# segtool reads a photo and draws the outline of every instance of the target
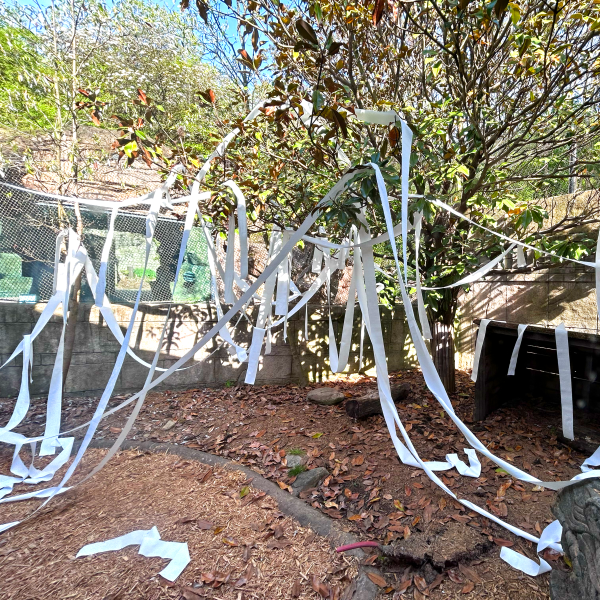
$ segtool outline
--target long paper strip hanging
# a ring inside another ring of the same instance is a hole
[[[573,440],[574,436],[573,411],[573,404],[571,374],[568,339],[568,335],[563,322],[555,330],[555,335],[558,363],[561,399],[563,435],[567,438]]]
[[[164,376],[168,375],[166,373],[165,372]],[[132,399],[134,398],[130,399],[130,400],[134,400]],[[159,379],[161,379],[160,376]],[[387,219],[387,214],[386,217]],[[394,248],[395,250],[395,245]],[[397,258],[396,261],[397,263]],[[453,412],[452,410],[451,413]],[[380,174],[379,175],[380,177]],[[399,269],[398,270],[399,272]]]
[[[184,364],[214,336],[244,305],[255,292],[275,270],[280,262],[290,253],[292,249],[312,225],[320,213],[320,210],[316,210],[305,221],[298,230],[293,233],[290,240],[275,259],[271,261],[264,271],[228,312],[199,342],[173,365],[154,380],[150,382],[139,392],[107,413],[112,414],[138,399],[150,389],[158,385],[172,373]],[[88,428],[82,447],[88,445],[100,419],[105,411],[104,395],[91,421],[70,430],[71,432],[87,426]],[[62,492],[65,484],[75,469],[84,451],[80,449],[76,459],[59,485],[51,490],[41,490],[40,495],[50,493],[47,501],[25,519],[30,518],[42,508],[55,495]],[[352,175],[345,175],[329,192],[320,202],[318,209],[341,193],[351,179]],[[12,522],[0,526],[0,532],[13,527],[20,522]],[[30,441],[38,441],[44,438],[31,438]],[[24,495],[14,499],[24,499]]]
[[[514,376],[516,371],[516,367],[519,353],[522,343],[523,337],[527,327],[527,324],[518,324],[518,332],[517,339],[514,346],[510,361],[507,376]]]

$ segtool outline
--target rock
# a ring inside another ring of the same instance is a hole
[[[162,427],[162,430],[167,431],[174,427],[176,425],[177,421],[173,420],[168,420],[166,424]]]
[[[364,418],[378,414],[383,414],[379,397],[379,392],[375,390],[359,398],[354,398],[348,401],[345,406],[347,414],[354,419]],[[391,387],[391,394],[392,398],[395,403],[406,399],[411,389],[410,383],[403,383],[402,384]]]
[[[381,576],[381,574],[377,569],[366,567],[361,567],[358,576],[356,579],[356,587],[353,596],[349,596],[354,600],[360,600],[370,598],[374,599],[378,597],[380,591],[377,585],[368,577],[368,573],[371,572]]]
[[[307,400],[320,405],[334,405],[338,404],[344,400],[346,395],[337,388],[323,387],[325,388],[318,388],[310,391],[307,395]]]
[[[576,598],[580,600],[600,600],[600,480],[591,478],[561,490],[558,494],[552,511],[563,527],[561,542],[563,550],[573,566],[572,571],[566,572],[554,567],[550,579],[550,596],[552,600],[564,600]]]
[[[293,455],[286,455],[286,457],[287,467],[290,469],[298,466],[302,464],[304,461],[303,457],[301,455],[297,455],[291,454]]]
[[[320,482],[324,480],[330,473],[324,467],[319,467],[300,473],[292,484],[292,495],[297,497],[302,492],[318,486]]]

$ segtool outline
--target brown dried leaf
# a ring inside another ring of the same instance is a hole
[[[428,523],[431,522],[433,514],[437,509],[433,504],[429,504],[429,505],[425,507],[423,515],[424,519],[424,523]]]
[[[496,495],[498,499],[503,499],[506,493],[506,492],[512,484],[512,480],[509,480],[508,482],[501,485],[498,490]]]
[[[461,579],[455,571],[451,569],[447,572],[449,577],[452,582],[459,584],[463,583],[462,579]]]
[[[359,466],[363,464],[364,462],[364,456],[361,454],[358,455],[352,459],[352,465],[355,466]]]
[[[284,531],[282,526],[280,525],[282,524],[277,524],[272,528],[273,530],[273,534],[275,538],[275,539],[279,539],[284,536]]]
[[[197,600],[200,598],[206,598],[205,594],[200,589],[196,589],[191,587],[187,587],[182,591],[182,595],[185,600]]]
[[[445,575],[444,573],[440,573],[436,578],[429,586],[429,591],[433,591],[436,588],[444,581]]]
[[[494,543],[499,546],[512,547],[514,544],[514,542],[505,539],[499,538],[493,538]]]
[[[208,530],[212,529],[214,525],[208,521],[203,519],[197,519],[196,522],[197,527],[203,530]]]
[[[475,570],[465,565],[459,564],[459,571],[466,577],[470,580],[475,583],[482,583],[482,579],[479,576],[475,571]]]
[[[424,578],[418,575],[414,575],[414,582],[416,586],[420,591],[425,593],[428,588],[428,584]]]
[[[235,540],[229,537],[224,537],[222,541],[225,544],[232,547],[237,547],[240,545]]]
[[[357,587],[356,580],[352,580],[348,586],[345,589],[340,599],[341,600],[358,600],[354,598]]]
[[[466,515],[454,514],[450,516],[452,517],[451,518],[457,521],[462,523],[466,523],[470,521],[472,519]]]
[[[270,549],[283,549],[294,544],[292,542],[288,540],[272,540],[267,544],[267,548]]]
[[[372,582],[374,583],[378,586],[383,588],[387,586],[386,580],[380,575],[376,573],[372,572],[368,572],[367,575]]]
[[[330,588],[325,584],[319,580],[317,576],[313,574],[310,578],[310,583],[313,590],[319,594],[324,598],[328,598],[330,594]]]
[[[412,578],[409,578],[409,579],[401,583],[396,590],[397,595],[403,595],[411,586],[413,582]]]
[[[470,581],[462,588],[461,592],[464,594],[470,593],[474,588],[474,583],[471,581]]]
[[[251,556],[252,548],[252,546],[248,544],[244,546],[242,557],[244,561],[244,562],[248,562]]]
[[[300,595],[302,591],[301,582],[298,580],[296,580],[292,588],[291,593],[291,597],[294,598],[298,598]]]
[[[213,470],[214,469],[210,468],[199,478],[199,482],[202,483],[206,482],[210,477],[213,473]]]

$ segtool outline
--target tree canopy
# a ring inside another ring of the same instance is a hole
[[[235,178],[247,197],[255,229],[299,224],[329,187],[347,168],[372,160],[382,169],[397,222],[400,214],[401,149],[399,124],[387,127],[363,124],[352,117],[356,109],[395,110],[408,124],[414,135],[410,175],[410,217],[423,212],[421,252],[418,258],[424,286],[435,287],[452,284],[503,249],[503,241],[438,208],[430,200],[438,197],[480,224],[553,252],[556,257],[580,258],[593,252],[589,225],[600,221],[600,204],[596,197],[599,162],[600,5],[592,0],[549,3],[545,0],[438,0],[354,2],[255,0],[182,1],[180,13],[142,0],[122,0],[109,6],[72,1],[47,6],[40,17],[35,4],[3,8],[0,33],[6,87],[0,94],[0,114],[14,116],[14,126],[40,126],[44,119],[56,125],[60,113],[85,116],[102,127],[114,122],[119,128],[118,152],[130,163],[139,158],[167,170],[177,161],[185,164],[181,185],[189,185],[207,153],[236,125],[243,132],[206,180],[214,188],[226,178]],[[373,175],[358,173],[349,193],[328,207],[321,221],[336,240],[345,238],[362,205],[375,233],[383,229],[384,219]],[[426,293],[428,315],[436,336],[437,324],[453,325],[460,287]],[[225,191],[214,195],[203,209],[221,227],[233,206]],[[574,191],[574,180],[586,194],[568,197],[562,218],[549,220],[544,199]],[[242,125],[242,119],[259,97],[267,98],[262,117]],[[409,279],[414,281],[417,256],[412,236],[408,245]],[[390,258],[389,244],[376,247],[376,255],[385,267]],[[388,284],[382,297],[393,302],[397,290]],[[77,71],[73,71],[73,41],[78,43]],[[540,255],[533,269],[549,264]]]

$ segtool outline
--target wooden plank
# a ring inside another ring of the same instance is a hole
[[[569,331],[569,337],[580,342],[591,342],[595,348],[600,344],[600,335],[575,331]],[[503,330],[507,332],[512,331],[517,332],[519,324],[506,322],[494,321],[490,321],[488,328]],[[546,334],[554,336],[554,328],[549,328],[536,325],[528,325],[527,330],[528,333],[533,333]],[[482,319],[474,319],[474,324],[479,325]]]
[[[492,332],[486,332],[486,337],[483,344],[475,390],[474,420],[483,420],[506,400],[507,380],[507,372],[514,344],[503,338],[495,336]]]

